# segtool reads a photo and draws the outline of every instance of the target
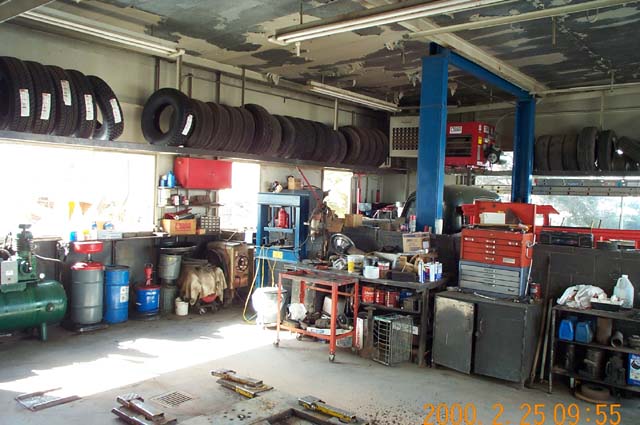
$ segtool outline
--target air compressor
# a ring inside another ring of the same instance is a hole
[[[37,256],[34,251],[33,236],[29,230],[30,225],[20,224],[21,232],[17,235],[15,244],[5,242],[5,246],[0,249],[0,332],[8,332],[33,328],[38,328],[42,342],[47,340],[47,325],[60,322],[64,316],[67,308],[67,297],[62,284],[54,280],[46,280],[43,273],[38,274],[37,265]]]

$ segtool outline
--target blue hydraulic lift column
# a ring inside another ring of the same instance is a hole
[[[442,219],[442,207],[444,183],[444,167],[446,140],[448,65],[453,66],[514,96],[517,102],[514,141],[514,161],[512,173],[512,201],[528,203],[531,195],[535,117],[535,98],[526,91],[479,65],[432,42],[429,47],[429,55],[422,59],[422,73],[420,107],[416,201],[417,229],[421,229],[426,225],[436,229],[435,224]]]
[[[430,55],[422,59],[422,69],[419,128],[416,198],[416,229],[420,231],[426,226],[431,226],[435,232],[437,222],[442,223],[442,214],[444,179],[444,168],[446,141],[447,104],[449,51],[433,43],[430,46]]]

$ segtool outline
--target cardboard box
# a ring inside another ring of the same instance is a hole
[[[287,181],[288,185],[288,190],[301,190],[302,188],[302,183],[301,179],[292,177],[289,177]]]
[[[178,220],[162,219],[162,226],[165,232],[169,233],[171,235],[196,235],[196,219]]]
[[[429,242],[430,238],[430,234],[426,232],[417,232],[413,233],[404,233],[402,237],[403,243],[403,252],[412,252],[424,249],[428,249],[430,246]]]
[[[345,227],[358,227],[362,226],[363,219],[363,215],[359,214],[345,214],[344,228]]]
[[[338,233],[342,232],[344,225],[345,220],[341,218],[332,217],[327,220],[327,230],[332,233]]]

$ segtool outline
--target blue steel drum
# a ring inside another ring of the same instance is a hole
[[[105,285],[104,308],[104,321],[111,324],[124,322],[128,320],[129,300],[129,266],[114,265],[112,266],[107,266],[105,270]]]
[[[159,310],[160,302],[160,291],[161,287],[154,285],[147,285],[141,284],[135,287],[136,295],[136,308],[138,312],[143,313],[150,313],[155,312]]]

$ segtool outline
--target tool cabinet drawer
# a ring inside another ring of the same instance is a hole
[[[476,291],[480,291],[505,295],[518,296],[525,296],[526,284],[528,277],[528,268],[524,267],[503,267],[461,260],[459,268],[460,282],[460,287]]]
[[[460,287],[470,289],[476,291],[494,293],[504,295],[515,296],[519,296],[519,292],[518,288],[511,287],[470,280],[467,280],[461,277],[460,283]]]
[[[523,261],[522,258],[511,256],[506,255],[490,254],[483,253],[463,252],[462,256],[461,254],[462,259],[477,262],[496,265],[504,265],[508,266],[519,267],[527,266],[531,263],[528,261]]]

